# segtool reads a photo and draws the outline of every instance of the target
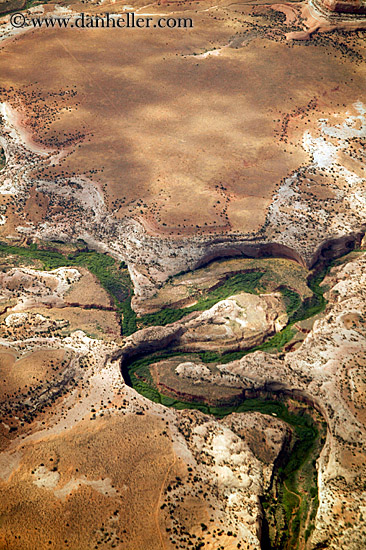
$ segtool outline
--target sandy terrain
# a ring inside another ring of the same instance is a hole
[[[174,12],[171,6],[149,6],[148,13],[192,15],[195,27],[188,32],[180,30],[130,29],[128,35],[116,29],[60,29],[29,31],[4,40],[2,95],[7,164],[3,177],[3,192],[24,197],[19,207],[7,206],[2,236],[16,236],[16,232],[65,239],[81,236],[127,259],[131,267],[154,282],[195,263],[211,245],[213,236],[230,235],[226,248],[239,236],[247,243],[286,243],[303,262],[310,263],[317,248],[327,239],[358,230],[365,220],[359,156],[350,161],[345,135],[338,144],[323,128],[336,116],[341,124],[360,114],[364,76],[362,37],[353,34],[346,46],[341,36],[317,37],[308,44],[285,42],[286,29],[300,29],[292,14],[298,4],[265,6],[221,3],[217,5],[179,4]],[[306,243],[292,223],[298,215],[297,203],[302,203],[302,224],[308,228]],[[326,165],[312,154],[324,137],[328,140]],[[344,187],[360,198],[356,205],[349,196],[346,228],[344,222]],[[26,59],[29,54],[33,62],[9,69],[5,57]],[[103,5],[103,9],[125,9],[119,3]],[[135,240],[143,241],[145,254],[140,254]],[[166,245],[152,236],[171,238]],[[59,63],[48,63],[56,51]],[[302,181],[310,180],[311,193]],[[309,210],[317,210],[317,223]],[[195,235],[195,246],[187,237]],[[90,4],[90,14],[98,10]]]
[[[162,2],[152,4],[84,1],[31,7],[32,15],[139,11],[140,15],[193,17],[193,29],[33,29],[13,30],[6,15],[0,22],[0,146],[2,152],[0,176],[0,240],[28,245],[34,240],[79,241],[127,263],[134,288],[133,306],[139,314],[190,304],[231,274],[265,265],[267,295],[234,295],[205,311],[164,327],[150,327],[122,339],[119,309],[88,270],[67,266],[47,272],[26,257],[2,256],[0,276],[0,482],[1,550],[67,549],[170,550],[185,548],[216,550],[260,550],[263,537],[263,511],[260,498],[269,488],[275,463],[291,437],[291,427],[275,417],[256,413],[233,414],[221,420],[198,411],[178,411],[148,400],[123,383],[119,359],[175,345],[186,354],[153,365],[151,373],[158,388],[170,395],[215,401],[265,391],[284,391],[318,409],[327,425],[327,438],[316,464],[318,507],[307,542],[303,535],[299,550],[318,548],[360,550],[366,546],[364,526],[365,502],[365,255],[360,253],[332,270],[325,281],[329,303],[323,315],[298,323],[296,338],[278,353],[256,352],[221,366],[187,355],[187,349],[243,349],[278,331],[286,322],[284,303],[277,291],[282,283],[305,299],[312,296],[305,282],[313,264],[366,244],[365,146],[366,142],[365,59],[364,23],[344,16],[332,20],[316,6],[292,3]],[[335,27],[358,32],[325,33]]]

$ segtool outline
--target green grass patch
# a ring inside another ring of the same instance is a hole
[[[309,278],[308,284],[313,293],[312,297],[302,302],[298,293],[293,290],[286,287],[280,287],[280,291],[284,297],[286,309],[289,319],[287,326],[261,344],[248,350],[232,352],[221,354],[217,352],[203,352],[199,354],[202,361],[207,362],[219,362],[223,364],[235,360],[239,359],[250,353],[260,350],[269,352],[274,351],[281,351],[285,345],[289,342],[297,332],[293,325],[297,322],[307,319],[321,312],[325,309],[327,303],[323,295],[323,290],[320,285],[331,266]]]
[[[141,316],[138,320],[139,326],[143,327],[157,325],[163,326],[179,320],[189,313],[196,311],[203,311],[208,309],[215,305],[216,303],[240,292],[246,292],[256,294],[262,290],[260,286],[260,281],[265,272],[255,271],[250,272],[241,273],[234,275],[223,281],[221,285],[215,289],[201,295],[196,304],[185,308],[176,309],[172,308],[167,308],[157,312]]]

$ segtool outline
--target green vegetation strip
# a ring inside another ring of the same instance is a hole
[[[207,293],[199,298],[196,304],[185,308],[176,309],[172,308],[166,308],[157,312],[145,315],[139,318],[139,324],[142,327],[156,325],[162,326],[179,320],[186,315],[195,311],[203,311],[209,309],[218,302],[236,294],[239,292],[244,292],[256,294],[261,290],[259,286],[260,281],[265,272],[259,272],[253,271],[251,272],[241,273],[234,275],[223,281],[219,287]]]
[[[147,314],[138,319],[131,307],[131,299],[133,295],[133,287],[126,264],[115,260],[107,255],[88,250],[86,244],[82,241],[78,241],[76,251],[64,253],[50,248],[58,243],[52,243],[42,247],[33,244],[28,247],[15,246],[0,242],[0,252],[3,256],[14,255],[21,258],[41,262],[43,269],[50,270],[66,266],[85,267],[96,276],[100,283],[110,295],[118,313],[121,317],[122,335],[128,336],[140,328],[155,325],[165,325],[179,320],[190,312],[209,309],[219,301],[241,292],[245,292],[257,294],[266,290],[261,284],[261,280],[266,271],[250,271],[243,273],[238,273],[222,281],[221,285],[213,290],[202,294],[195,305],[185,308],[176,309],[168,308],[152,314]],[[316,315],[324,309],[326,304],[320,284],[332,265],[342,263],[342,258],[330,263],[320,272],[310,277],[307,284],[314,294],[310,299],[302,301],[298,293],[287,287],[283,286],[279,288],[284,298],[289,321],[286,327],[260,345],[249,350],[232,352],[221,354],[217,352],[203,352],[199,354],[202,361],[226,363],[240,358],[256,350],[271,351],[281,351],[286,344],[292,339],[296,331],[293,327],[295,323]]]
[[[287,456],[277,471],[273,482],[276,486],[263,497],[262,502],[267,521],[271,522],[272,527],[264,543],[263,548],[274,550],[282,550],[286,548],[297,548],[301,527],[307,539],[310,535],[318,504],[317,476],[315,466],[315,460],[321,449],[319,442],[319,432],[311,416],[302,408],[296,413],[290,411],[283,401],[268,399],[247,399],[238,405],[228,406],[214,406],[197,402],[185,402],[166,396],[146,382],[140,379],[141,375],[150,376],[146,361],[140,363],[138,378],[133,372],[131,378],[132,386],[141,394],[153,401],[178,410],[192,409],[221,418],[233,413],[258,412],[269,415],[275,416],[290,425],[293,431],[294,438]],[[306,489],[299,491],[298,482],[300,474],[303,479],[301,487]],[[275,499],[273,494],[275,489],[278,492]],[[310,510],[310,519],[307,518]]]
[[[281,351],[286,344],[292,339],[296,332],[293,326],[296,322],[302,321],[316,315],[325,309],[326,303],[320,284],[333,264],[331,263],[320,272],[309,276],[308,285],[313,294],[311,298],[302,301],[300,295],[292,289],[282,285],[278,290],[282,293],[289,320],[287,326],[263,343],[249,350],[222,353],[216,352],[202,352],[198,355],[203,362],[215,362],[226,363],[240,358],[254,351],[260,350],[265,351]],[[237,274],[223,281],[222,285],[200,297],[195,305],[185,308],[176,309],[168,308],[155,313],[145,315],[137,320],[139,328],[154,325],[165,325],[179,320],[190,312],[207,310],[220,301],[241,292],[246,292],[256,294],[267,291],[260,284],[265,271],[250,271]]]
[[[265,271],[252,271],[236,274],[224,280],[220,286],[200,296],[196,304],[186,308],[176,309],[168,308],[152,314],[145,315],[138,319],[131,307],[131,300],[133,293],[133,288],[126,265],[122,262],[118,262],[107,255],[88,250],[82,241],[79,249],[70,253],[65,253],[32,244],[28,247],[24,247],[0,243],[0,254],[5,255],[15,255],[24,259],[40,261],[44,269],[50,270],[65,266],[72,266],[85,267],[96,276],[100,283],[110,295],[121,318],[122,334],[126,336],[145,326],[164,325],[177,321],[192,311],[205,311],[220,301],[239,292],[259,293],[265,291],[260,284]],[[286,328],[275,335],[266,342],[250,351],[258,349],[267,350],[275,349],[279,350],[293,337],[294,332],[291,328],[296,321],[304,319],[322,310],[326,306],[319,284],[322,278],[318,276],[309,286],[314,291],[313,299],[302,302],[298,293],[286,287],[279,288],[283,295],[290,321]],[[244,356],[249,351],[228,353],[222,356],[214,352],[205,352],[201,354],[201,360],[208,362],[216,361],[227,362]]]
[[[305,320],[322,312],[325,308],[327,303],[323,295],[323,291],[320,284],[332,266],[330,265],[320,272],[310,277],[307,284],[313,293],[313,297],[302,302],[299,295],[294,291],[285,287],[279,289],[283,295],[289,320],[287,326],[261,344],[248,350],[232,352],[221,354],[217,352],[202,352],[198,355],[203,362],[219,362],[222,364],[239,359],[250,353],[258,350],[271,352],[272,351],[281,351],[286,344],[291,341],[296,332],[293,326],[296,323]]]
[[[132,311],[131,304],[131,298],[133,294],[133,288],[126,264],[116,261],[110,256],[85,249],[85,243],[79,243],[82,248],[66,254],[56,251],[43,249],[34,244],[27,247],[22,247],[0,243],[0,253],[2,256],[15,255],[24,259],[40,261],[44,270],[51,270],[66,266],[84,267],[94,274],[105,290],[109,293],[116,308],[122,319],[122,331],[124,335],[129,335],[137,330],[136,323],[136,314]]]
[[[263,542],[263,548],[278,550],[297,547],[301,529],[307,540],[311,533],[318,504],[317,478],[314,455],[320,454],[319,433],[312,418],[302,410],[296,414],[290,412],[283,402],[270,400],[250,399],[243,401],[240,405],[226,406],[213,406],[203,403],[181,401],[161,394],[154,385],[150,371],[151,363],[181,355],[195,357],[205,362],[218,362],[223,363],[238,359],[256,350],[281,350],[286,343],[291,340],[296,331],[292,328],[295,323],[320,313],[327,306],[320,284],[331,267],[331,263],[326,268],[310,277],[307,284],[314,294],[310,299],[302,301],[298,293],[288,287],[280,287],[290,322],[284,329],[262,344],[249,350],[222,354],[215,352],[203,352],[194,354],[180,353],[162,350],[148,356],[138,358],[124,367],[125,380],[138,392],[153,401],[179,410],[194,409],[221,418],[232,413],[253,411],[277,416],[293,428],[294,438],[288,456],[276,473],[274,481],[278,487],[276,498],[270,492],[261,500],[267,517],[272,526]],[[218,293],[209,297],[213,300],[223,299],[240,291],[249,280],[236,276],[224,282],[230,284],[217,288]],[[260,280],[263,274],[255,272],[243,275],[256,275],[245,288],[246,292],[258,292]],[[213,305],[207,297],[194,306],[203,304],[208,308]],[[298,482],[300,471],[303,477],[301,494],[298,488]],[[183,315],[187,312],[188,308],[184,308]],[[162,319],[155,314],[155,319]],[[180,316],[182,310],[178,310]]]
[[[261,344],[247,350],[222,353],[213,351],[203,351],[196,354],[200,360],[206,363],[214,362],[223,364],[235,360],[239,359],[248,354],[258,350],[267,351],[281,351],[286,344],[292,339],[296,332],[293,326],[295,323],[309,318],[319,313],[325,309],[326,303],[321,286],[320,285],[330,267],[309,278],[308,284],[313,293],[313,297],[303,302],[298,293],[286,287],[281,287],[279,289],[283,296],[289,321],[286,327]],[[247,285],[245,291],[243,286],[239,287],[240,282],[248,279],[235,276],[226,281],[224,286],[220,287],[214,291],[215,297],[203,299],[202,302],[191,307],[201,306],[204,302],[207,307],[212,307],[213,304],[222,299],[240,291],[253,292],[257,289],[263,273],[259,272],[240,274],[241,275],[259,276],[251,279],[251,285]],[[162,352],[157,352],[148,357],[137,359],[129,368],[130,374],[132,379],[133,372],[137,367],[141,374],[141,367],[158,360],[180,355],[180,353],[174,351]],[[155,314],[151,314],[157,316],[171,310],[164,310]],[[144,367],[144,377],[148,376],[148,369]],[[190,308],[186,308],[177,312],[183,311],[184,316]]]

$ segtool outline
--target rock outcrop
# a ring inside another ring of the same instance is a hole
[[[320,1],[318,0],[318,4],[322,7],[329,11],[341,14],[359,14],[366,15],[366,2],[363,0],[322,0]]]
[[[258,295],[242,293],[219,302],[211,308],[186,324],[186,329],[180,340],[179,344],[183,349],[192,351],[197,350],[224,349],[248,349],[261,343],[268,336],[282,329],[287,323],[287,316],[281,294],[268,294]]]

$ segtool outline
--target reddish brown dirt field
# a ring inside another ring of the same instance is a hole
[[[100,183],[109,210],[117,217],[131,216],[142,221],[148,231],[157,234],[186,235],[192,233],[239,231],[244,233],[257,231],[263,224],[272,195],[282,178],[309,159],[300,144],[304,131],[317,127],[318,119],[344,109],[358,99],[362,86],[360,69],[344,62],[342,55],[328,47],[316,47],[311,44],[288,44],[266,30],[256,30],[257,36],[242,48],[224,48],[218,56],[199,58],[195,55],[214,48],[227,45],[234,32],[246,26],[249,8],[237,7],[230,18],[227,9],[202,12],[202,5],[187,6],[184,15],[194,17],[194,28],[189,30],[128,29],[128,33],[117,29],[59,29],[30,31],[5,43],[0,65],[4,88],[3,99],[7,100],[22,114],[23,124],[32,129],[36,140],[51,149],[64,148],[65,156],[55,167],[41,169],[38,175],[51,180],[60,175],[68,178],[82,173]],[[27,205],[29,221],[38,222],[47,211],[47,198],[33,192]],[[56,214],[57,204],[48,211]],[[19,62],[8,64],[9,57]]]

